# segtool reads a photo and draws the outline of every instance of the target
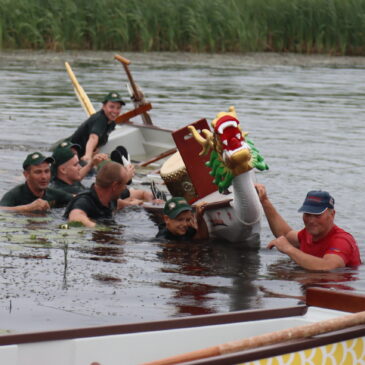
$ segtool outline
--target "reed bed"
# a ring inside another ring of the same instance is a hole
[[[95,50],[146,51],[232,52],[260,52],[264,51],[310,53],[321,53],[345,55],[365,55],[365,0],[117,0],[10,0],[0,0],[0,47],[10,49],[28,48],[33,49],[68,50],[82,49]]]

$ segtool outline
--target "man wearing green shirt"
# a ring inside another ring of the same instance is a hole
[[[115,128],[115,120],[121,112],[122,106],[125,104],[118,92],[113,91],[104,96],[102,109],[89,117],[86,121],[81,124],[71,137],[68,138],[71,142],[80,146],[79,156],[81,160],[90,161],[96,150],[107,143],[109,135]]]
[[[118,199],[121,193],[125,188],[127,183],[130,178],[125,167],[116,162],[107,162],[101,167],[96,176],[95,184],[88,190],[75,196],[67,206],[64,215],[70,222],[79,222],[88,227],[95,227],[97,220],[111,219],[115,210],[123,208],[121,204],[122,200]]]
[[[53,207],[60,207],[66,205],[71,199],[73,195],[57,190],[48,187],[51,177],[51,170],[50,166],[55,160],[51,157],[46,157],[37,151],[28,155],[23,163],[23,174],[25,178],[25,183],[17,186],[5,193],[0,202],[0,209],[19,212],[46,211]]]
[[[55,149],[52,155],[54,162],[52,166],[53,176],[51,187],[60,190],[70,193],[74,195],[84,192],[88,189],[80,182],[91,168],[108,159],[107,154],[95,154],[92,159],[88,164],[81,167],[77,153],[79,146],[69,141],[62,141]],[[119,198],[124,200],[120,202],[120,206],[140,205],[145,201],[153,201],[153,196],[151,192],[138,189],[132,189],[130,190],[126,188]],[[133,177],[135,171],[133,165],[129,165],[125,168],[130,179]]]
[[[91,160],[85,165],[81,167],[77,153],[80,148],[80,146],[69,141],[62,141],[54,150],[52,156],[54,160],[52,167],[53,180],[50,187],[70,193],[75,195],[88,189],[80,182],[88,173],[92,168],[109,157],[105,154],[95,154]]]

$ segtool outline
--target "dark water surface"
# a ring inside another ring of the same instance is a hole
[[[119,323],[247,309],[279,307],[296,304],[303,295],[307,286],[312,285],[365,292],[365,266],[328,273],[308,272],[299,268],[278,252],[264,249],[272,237],[265,220],[262,229],[260,251],[247,250],[243,245],[220,242],[189,244],[162,243],[154,240],[157,228],[146,212],[139,208],[130,208],[117,214],[114,225],[96,230],[74,228],[67,230],[60,229],[62,210],[55,210],[43,217],[0,213],[0,319],[2,328],[14,330],[32,330],[111,323]],[[204,117],[211,121],[217,113],[234,104],[242,126],[260,150],[270,167],[269,171],[257,174],[258,181],[266,184],[269,194],[281,213],[296,230],[302,227],[301,217],[297,210],[309,189],[328,189],[336,198],[337,224],[352,233],[359,243],[361,254],[365,257],[363,228],[365,199],[364,185],[365,179],[364,164],[365,62],[363,58],[334,58],[281,55],[248,55],[124,54],[132,61],[131,72],[154,107],[151,113],[154,123],[160,126],[175,129]],[[21,164],[28,153],[38,150],[46,153],[51,143],[70,134],[85,118],[64,68],[64,61],[69,61],[81,84],[97,108],[103,95],[110,90],[121,90],[127,100],[126,77],[120,64],[113,60],[113,53],[57,53],[1,52],[0,57],[0,153],[0,195],[22,180]],[[125,109],[133,108],[130,101]]]

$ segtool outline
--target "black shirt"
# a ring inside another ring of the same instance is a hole
[[[75,195],[73,194],[78,194],[87,190],[87,188],[80,182],[76,182],[72,184],[68,184],[62,180],[55,177],[52,182],[51,185],[52,188],[66,192]]]
[[[85,121],[81,124],[71,137],[67,138],[73,143],[80,145],[81,148],[79,152],[79,156],[83,156],[85,154],[85,150],[90,134],[94,134],[98,135],[99,139],[97,147],[103,146],[107,143],[110,133],[114,130],[116,125],[114,121],[109,121],[105,114],[103,110],[101,110],[92,115]]]
[[[64,215],[67,219],[71,211],[75,209],[79,209],[85,212],[88,217],[95,220],[100,219],[108,219],[112,218],[113,213],[117,205],[116,201],[111,202],[108,207],[104,206],[100,201],[96,192],[93,185],[89,190],[79,194],[72,199],[67,206]]]
[[[35,196],[26,183],[24,183],[15,187],[6,193],[5,193],[0,202],[0,206],[12,207],[29,204],[38,199],[40,197]],[[64,206],[72,199],[73,195],[50,187],[46,189],[44,194],[41,199],[48,201],[51,208],[55,206],[55,208]]]
[[[187,231],[184,235],[175,235],[170,232],[166,227],[166,223],[165,225],[164,223],[159,225],[159,230],[156,236],[156,238],[163,238],[171,240],[180,241],[191,241],[197,232],[197,230],[192,227],[189,227]]]

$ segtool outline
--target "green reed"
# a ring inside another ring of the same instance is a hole
[[[365,54],[365,0],[118,0],[10,0],[0,0],[0,47],[13,49],[20,48],[63,50],[70,49],[112,50],[129,51],[179,51],[202,52],[239,52],[262,51],[339,54],[361,55]]]

